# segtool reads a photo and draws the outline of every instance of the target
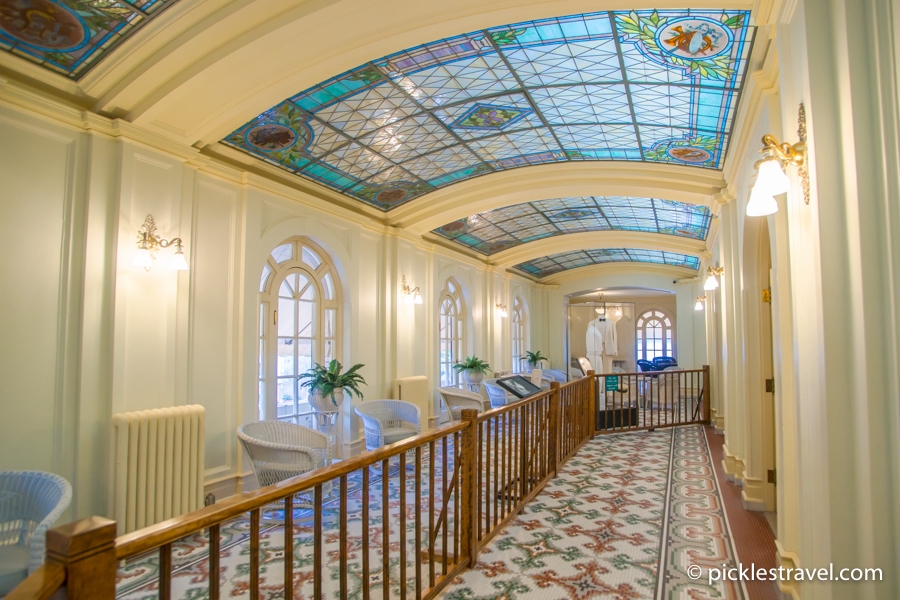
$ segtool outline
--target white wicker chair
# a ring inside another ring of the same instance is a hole
[[[459,421],[461,418],[461,409],[476,409],[479,413],[484,411],[483,397],[479,393],[471,392],[452,387],[443,387],[438,389],[442,401],[447,411],[450,421]]]
[[[562,384],[566,383],[567,379],[566,373],[560,370],[552,369],[543,369],[543,375]]]
[[[67,508],[72,498],[71,486],[64,478],[50,473],[31,471],[0,471],[0,597],[4,596],[44,562],[46,532]]]
[[[530,379],[531,383],[536,386],[544,390],[549,390],[552,379],[544,375],[542,369],[535,369],[531,371]]]
[[[242,424],[237,430],[237,435],[250,460],[253,471],[256,476],[259,487],[268,486],[330,464],[332,456],[331,445],[326,435],[312,429],[289,422],[279,421],[259,421]],[[330,481],[323,485],[323,494],[330,494],[332,485]],[[304,499],[311,494],[303,493]]]
[[[490,402],[492,408],[496,408],[504,406],[509,403],[517,400],[517,398],[502,387],[497,384],[497,379],[495,378],[483,380],[483,383],[487,391]]]
[[[382,400],[367,400],[353,408],[363,421],[367,450],[371,451],[421,433],[421,411],[417,405],[405,401],[386,399]]]

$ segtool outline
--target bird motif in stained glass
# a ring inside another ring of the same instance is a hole
[[[265,122],[254,126],[249,129],[246,134],[247,143],[262,151],[267,152],[279,151],[294,145],[298,137],[296,132],[288,126],[278,123]]]

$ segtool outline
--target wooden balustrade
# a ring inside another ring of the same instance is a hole
[[[710,407],[709,398],[710,383],[708,365],[699,369],[684,369],[648,372],[600,374],[592,375],[596,382],[595,398],[598,403],[593,413],[597,433],[617,433],[627,431],[645,430],[698,423],[708,423]],[[607,377],[614,378],[615,389],[606,390]]]
[[[159,553],[159,599],[172,598],[173,549],[184,537],[206,533],[209,545],[209,599],[221,598],[219,571],[222,527],[235,518],[249,515],[249,596],[254,600],[259,597],[261,528],[264,515],[277,510],[283,513],[285,598],[297,594],[297,581],[307,581],[309,576],[298,577],[292,560],[300,540],[295,511],[312,510],[312,598],[320,600],[335,593],[343,600],[350,597],[348,555],[350,478],[361,479],[359,512],[362,525],[360,567],[362,600],[372,600],[371,551],[380,540],[382,583],[399,579],[399,598],[406,600],[411,589],[416,600],[433,598],[455,576],[476,562],[478,552],[558,473],[560,465],[594,434],[591,415],[595,413],[595,376],[591,375],[563,385],[554,382],[550,390],[481,414],[473,410],[462,410],[462,420],[265,488],[242,494],[203,509],[115,538],[115,523],[95,516],[52,529],[47,536],[48,562],[12,592],[10,600],[45,600],[66,584],[65,598],[114,598],[117,563],[153,551]],[[338,558],[336,569],[337,590],[324,590],[333,580],[325,574],[323,516],[329,510],[329,527],[337,528]],[[369,527],[372,517],[370,487],[380,477],[381,540],[374,539]],[[399,512],[391,512],[389,490],[397,480]],[[399,558],[399,577],[391,577],[391,560]],[[390,600],[392,585],[382,585],[382,600]],[[415,472],[412,486],[408,485],[408,460]],[[325,500],[326,488],[331,490],[330,500]],[[400,548],[392,550],[391,538]],[[411,486],[412,503],[406,498]],[[415,512],[409,523],[409,507]]]

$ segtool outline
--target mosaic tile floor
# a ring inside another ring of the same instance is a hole
[[[534,600],[607,598],[619,600],[648,599],[668,600],[747,599],[746,591],[737,584],[708,586],[704,578],[694,582],[687,575],[687,567],[694,564],[704,568],[736,563],[736,555],[702,426],[690,426],[656,431],[601,436],[584,446],[524,512],[480,554],[477,566],[457,578],[443,593],[440,600]]]
[[[708,588],[686,578],[687,565],[715,566],[734,562],[735,554],[702,427],[693,426],[658,431],[600,436],[583,447],[514,522],[481,553],[477,567],[457,578],[443,594],[444,600],[588,598],[655,598],[704,600],[708,598],[747,599],[742,588]],[[349,598],[361,599],[363,531],[368,533],[371,597],[382,597],[383,581],[381,545],[383,523],[380,470],[372,470],[369,522],[362,523],[360,483],[351,475],[348,498]],[[242,517],[221,525],[220,578],[221,598],[249,596],[248,518]],[[172,598],[206,599],[209,579],[208,542],[203,533],[173,544]],[[264,521],[260,541],[260,598],[283,598],[283,525]],[[152,553],[129,561],[119,572],[116,597],[125,600],[148,600],[158,598],[158,553]],[[312,521],[302,511],[295,512],[294,585],[296,599],[313,597]],[[324,518],[324,598],[338,598],[338,548],[337,497],[327,503]],[[391,544],[390,585],[392,598],[400,598],[399,523],[401,492],[395,466],[389,479],[389,526]],[[413,471],[408,469],[406,493],[408,563],[412,561],[414,542],[414,502]],[[408,598],[413,598],[413,565],[406,566]],[[427,499],[422,503],[423,539],[427,536]],[[441,488],[440,451],[435,488]],[[423,469],[422,490],[427,494],[427,469]]]

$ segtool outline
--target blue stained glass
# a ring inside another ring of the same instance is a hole
[[[473,215],[465,219],[448,223],[434,230],[436,234],[486,254],[492,254],[537,239],[573,233],[610,230],[649,232],[703,240],[708,234],[711,215],[707,207],[659,199],[632,197],[606,196],[602,197],[576,197],[551,199],[514,205]],[[501,247],[494,244],[500,239],[507,243]]]
[[[619,262],[634,262],[658,264],[697,270],[699,266],[699,259],[693,256],[656,250],[628,248],[603,248],[572,251],[539,258],[516,265],[515,268],[536,277],[541,278],[570,269],[592,265]]]
[[[298,112],[276,124],[262,122],[263,114],[226,138],[225,143],[313,178],[386,211],[436,188],[491,172],[559,161],[612,160],[658,162],[720,170],[723,163],[753,36],[749,11],[693,9],[602,12],[526,22],[478,31],[411,48],[362,65],[291,97],[290,105]],[[508,239],[491,241],[491,249],[513,242]],[[703,35],[700,46],[688,42],[696,35]],[[252,132],[256,146],[242,137]]]

